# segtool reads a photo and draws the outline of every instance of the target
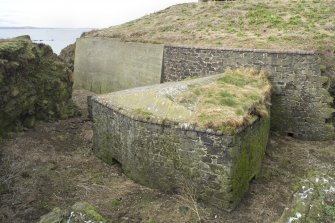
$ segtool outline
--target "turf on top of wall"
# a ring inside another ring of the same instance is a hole
[[[225,134],[233,134],[243,127],[249,125],[258,117],[268,116],[267,104],[269,104],[270,92],[271,87],[264,73],[251,69],[241,69],[239,70],[228,70],[223,74],[197,79],[138,88],[113,93],[99,96],[99,101],[103,101],[107,106],[111,106],[131,116],[140,117],[149,122],[151,121],[163,123],[173,123],[195,127],[202,129],[210,129],[221,132]]]

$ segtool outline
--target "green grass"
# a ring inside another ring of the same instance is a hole
[[[333,206],[326,205],[324,211],[324,213],[332,219],[335,220],[335,208],[334,204]]]
[[[233,98],[221,98],[219,102],[220,105],[224,106],[235,107],[237,104],[236,100],[232,97]]]
[[[255,6],[250,8],[246,15],[247,20],[249,25],[257,27],[261,25],[271,28],[283,29],[286,25],[285,21],[282,17],[277,14],[273,13],[273,11],[265,4],[260,3]]]
[[[229,75],[225,75],[217,80],[221,83],[231,84],[239,87],[243,87],[248,84],[252,81],[250,78],[242,76],[242,75],[237,73],[235,74]]]
[[[224,98],[227,97],[233,97],[233,95],[225,90],[223,90],[218,93],[219,96]]]
[[[219,84],[220,83],[234,85],[238,87],[243,87],[247,85],[250,85],[254,87],[261,87],[262,84],[263,83],[251,76],[247,76],[243,74],[242,74],[237,70],[228,70],[225,75],[218,79]]]
[[[121,201],[117,199],[113,199],[111,202],[112,206],[115,207],[120,206],[121,205]]]

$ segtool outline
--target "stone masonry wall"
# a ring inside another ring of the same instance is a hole
[[[269,119],[259,119],[234,136],[228,136],[202,131],[190,130],[173,125],[160,124],[146,121],[138,117],[127,115],[125,110],[120,110],[106,105],[96,97],[92,97],[92,107],[94,126],[94,148],[96,155],[108,163],[112,163],[114,159],[121,163],[125,174],[139,183],[151,187],[170,192],[181,191],[190,187],[196,191],[197,197],[210,206],[231,210],[236,206],[248,189],[249,181],[259,172],[267,143],[269,131]]]
[[[331,117],[335,110],[330,106],[333,100],[328,91],[322,87],[322,84],[327,81],[321,74],[318,58],[313,52],[307,52],[303,51],[291,52],[259,50],[235,49],[199,48],[194,47],[172,46],[164,46],[164,53],[162,77],[162,82],[173,81],[178,81],[182,79],[221,73],[228,68],[253,67],[267,71],[270,80],[274,88],[272,99],[271,114],[271,129],[283,133],[295,136],[299,138],[315,140],[335,139],[335,133],[333,120]]]

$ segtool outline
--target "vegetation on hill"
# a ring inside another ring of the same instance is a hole
[[[95,36],[119,38],[129,41],[182,44],[192,45],[247,48],[265,48],[290,50],[294,49],[307,50],[317,50],[319,46],[327,45],[335,51],[335,4],[334,0],[277,0],[273,1],[267,0],[237,0],[235,1],[227,1],[207,3],[199,3],[179,4],[141,18],[118,26],[114,26],[109,28],[92,32],[87,34],[89,36]]]

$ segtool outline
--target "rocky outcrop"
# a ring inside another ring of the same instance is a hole
[[[315,172],[312,176],[302,181],[300,187],[293,197],[292,203],[286,208],[281,217],[276,223],[289,223],[294,222],[298,223],[309,222],[335,222],[335,181],[333,176],[328,175],[324,173]]]
[[[105,223],[107,222],[96,210],[92,205],[86,202],[77,202],[68,210],[62,210],[59,208],[54,208],[53,211],[41,217],[39,223],[80,223],[84,222],[95,223]]]
[[[78,112],[71,99],[72,89],[71,73],[64,62],[55,54],[49,46],[42,44],[36,44],[32,42],[29,36],[22,36],[12,39],[0,40],[0,136],[12,132],[18,131],[25,127],[30,127],[34,126],[36,120],[43,120],[47,121],[59,119],[64,119],[76,115]]]
[[[69,69],[73,72],[74,70],[74,65],[75,53],[76,43],[75,43],[68,45],[68,46],[61,50],[59,57],[64,61]]]

